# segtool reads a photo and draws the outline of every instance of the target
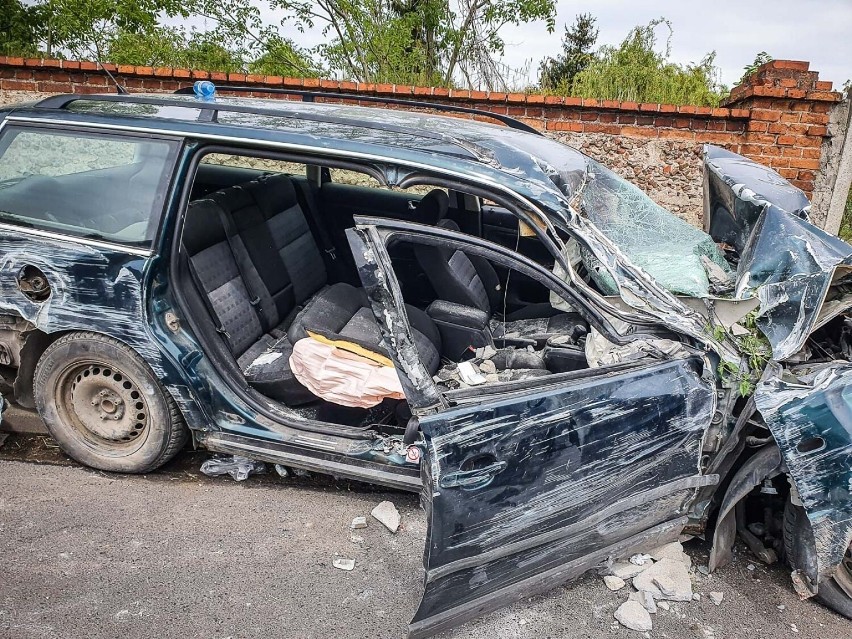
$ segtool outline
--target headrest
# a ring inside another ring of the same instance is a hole
[[[211,199],[203,199],[190,202],[186,212],[182,240],[184,247],[190,256],[196,255],[203,250],[227,239],[222,223],[219,205]]]
[[[416,210],[416,221],[425,224],[436,225],[446,216],[449,206],[449,198],[446,192],[440,189],[433,189],[422,198],[417,205]]]
[[[284,175],[274,175],[261,177],[247,184],[246,188],[251,192],[264,217],[268,219],[298,204],[295,188],[290,178]]]

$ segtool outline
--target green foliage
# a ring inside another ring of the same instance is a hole
[[[35,7],[26,6],[19,0],[0,0],[0,55],[24,55],[29,56],[38,54],[38,43],[42,26],[42,20]]]
[[[848,194],[839,232],[838,234],[841,239],[848,242],[852,241],[852,190],[851,188]]]
[[[715,64],[715,52],[708,53],[699,63],[683,66],[669,61],[672,30],[669,21],[661,18],[651,21],[648,25],[635,27],[618,47],[608,46],[601,47],[590,64],[575,77],[570,89],[572,94],[581,97],[641,102],[705,105],[717,106],[726,91],[717,81],[718,70]],[[657,43],[656,29],[663,25],[669,30],[664,53],[655,50]]]
[[[595,27],[596,19],[591,14],[586,13],[577,15],[574,24],[569,27],[566,23],[562,43],[562,51],[556,58],[548,57],[544,59],[540,65],[540,86],[546,90],[566,92],[570,88],[575,77],[589,66],[594,59],[593,48],[597,40],[599,30]]]
[[[736,386],[740,395],[746,397],[753,393],[757,382],[760,378],[766,365],[771,357],[771,347],[767,339],[757,326],[757,311],[752,311],[744,317],[741,323],[742,327],[748,330],[748,334],[737,336],[733,338],[744,359],[745,371],[734,363],[722,361],[719,365],[717,371],[720,378],[725,386]],[[708,326],[708,332],[712,332],[714,339],[720,341],[729,335],[722,325]]]
[[[737,82],[738,85],[745,83],[750,76],[756,72],[758,68],[764,64],[773,60],[773,57],[764,51],[760,51],[752,62],[744,68],[743,76]]]

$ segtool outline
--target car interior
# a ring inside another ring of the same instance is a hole
[[[365,172],[271,161],[265,162],[236,155],[209,154],[198,165],[183,223],[178,277],[190,311],[205,335],[217,335],[216,344],[229,360],[223,368],[241,376],[252,390],[306,418],[389,433],[403,432],[411,415],[400,389],[375,391],[376,376],[350,392],[369,394],[370,401],[339,401],[326,382],[341,388],[338,377],[348,375],[349,358],[389,362],[367,294],[362,287],[346,237],[356,215],[402,220],[458,231],[509,247],[550,268],[553,261],[539,239],[522,234],[515,214],[483,199],[444,188],[417,187],[407,190],[387,188]],[[533,278],[462,250],[412,241],[391,241],[387,247],[402,294],[414,344],[424,367],[440,387],[447,390],[528,379],[587,368],[582,344],[590,327],[578,313],[555,310],[549,303],[550,290]],[[349,353],[333,367],[324,360],[312,368],[316,353],[341,347]],[[306,341],[317,347],[301,361]],[[304,381],[307,367],[313,383]]]

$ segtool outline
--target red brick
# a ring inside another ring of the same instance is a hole
[[[133,65],[118,65],[117,69],[118,73],[123,75],[130,74],[134,74],[137,68]]]
[[[620,108],[623,110],[639,110],[639,105],[637,102],[629,101],[622,101],[620,104]]]
[[[433,87],[433,96],[444,97],[448,97],[450,92],[449,88],[445,87]]]
[[[406,96],[414,94],[414,85],[394,85],[394,93]]]
[[[340,81],[340,90],[345,91],[357,91],[358,87],[357,83],[352,81]],[[282,82],[283,84],[283,77]]]
[[[563,103],[563,98],[560,96],[555,96],[549,95],[545,97],[545,104],[550,105],[557,105]]]
[[[636,118],[636,124],[639,125],[650,126],[654,124],[654,116],[650,115],[637,115]]]
[[[605,123],[613,123],[618,122],[620,115],[613,113],[601,113],[599,118],[600,122]]]
[[[726,108],[712,108],[711,114],[713,117],[726,118],[730,116],[730,110]]]
[[[801,122],[807,124],[815,124],[824,125],[828,123],[829,119],[828,114],[816,113],[802,113],[800,119]]]
[[[814,183],[809,181],[794,179],[790,180],[791,184],[804,191],[806,195],[810,195],[813,191]]]
[[[50,58],[46,58],[41,61],[41,66],[45,68],[61,68],[61,61],[57,59]]]
[[[50,80],[57,82],[68,82],[72,79],[69,73],[63,72],[59,72],[52,72]]]
[[[795,113],[782,113],[780,117],[780,122],[787,123],[798,123],[804,114],[793,112]]]
[[[622,126],[615,124],[609,124],[591,123],[592,122],[584,124],[583,128],[583,132],[590,133],[605,133],[615,135],[619,135],[622,130]]]
[[[81,68],[79,61],[71,60],[61,60],[61,68],[64,69],[77,70]]]
[[[544,104],[545,100],[545,96],[540,94],[530,94],[526,96],[526,100],[527,104]]]
[[[24,66],[24,59],[21,57],[7,57],[5,62],[9,65],[14,66]]]
[[[732,108],[730,112],[732,118],[749,118],[751,113],[750,109]]]
[[[511,116],[522,116],[526,114],[526,108],[522,106],[513,106],[507,108],[507,114]]]
[[[451,89],[450,93],[450,97],[454,99],[470,99],[470,90],[461,90]],[[378,85],[381,87],[382,85]]]
[[[725,130],[733,132],[744,132],[746,128],[746,122],[742,121],[735,121],[729,120],[725,122]]]
[[[177,78],[191,78],[191,73],[189,69],[175,68],[173,71],[173,76]]]
[[[227,81],[228,78],[226,73],[222,72],[210,72],[210,79],[215,82]]]
[[[833,82],[829,81],[817,81],[813,87],[818,91],[831,91],[833,87]]]
[[[782,157],[773,157],[768,159],[761,162],[775,169],[779,168],[786,168],[790,166],[790,159]]]
[[[662,113],[673,113],[677,112],[677,106],[670,104],[661,104],[658,110]]]
[[[823,136],[827,135],[827,127],[819,125],[812,125],[808,127],[806,135],[811,136]]]
[[[526,100],[526,95],[522,93],[510,93],[507,97],[507,101],[511,103],[524,103]]]
[[[621,134],[630,137],[638,137],[647,138],[658,137],[658,132],[656,129],[648,127],[636,127],[626,126],[622,128]]]
[[[535,118],[540,118],[544,116],[544,111],[542,108],[534,107],[527,107],[525,116]]]
[[[504,92],[489,92],[488,100],[491,102],[506,102],[508,93]]]
[[[777,171],[782,178],[789,179],[793,179],[797,178],[799,172],[798,169],[784,168],[778,168]]]
[[[761,86],[755,86],[752,91],[753,95],[758,96],[776,98],[782,98],[787,97],[789,89],[779,88],[781,87]]]
[[[580,116],[581,121],[597,121],[599,117],[599,113],[596,111],[587,111],[581,113]]]
[[[768,133],[779,134],[784,134],[788,132],[789,125],[784,123],[776,122],[771,123],[763,123],[768,125],[767,131]],[[759,122],[755,124],[760,124]]]
[[[633,115],[625,114],[618,114],[617,118],[618,124],[636,124],[637,116]]]
[[[782,78],[778,81],[780,86],[786,88],[793,88],[797,87],[797,81],[792,78]]]
[[[638,106],[640,111],[659,111],[659,105],[652,103],[642,103]]]
[[[840,100],[840,95],[837,93],[829,91],[808,91],[806,94],[806,99],[811,100],[823,101],[827,101],[834,102]]]
[[[590,98],[582,98],[582,103],[583,107],[596,108],[600,106],[599,100]],[[567,98],[566,103],[567,105]]]
[[[72,89],[69,83],[44,82],[40,82],[37,86],[39,91],[47,93],[63,93],[68,92]]]
[[[154,69],[154,75],[158,77],[171,77],[173,74],[173,69],[169,67],[158,67]]]
[[[787,89],[787,97],[794,99],[803,99],[806,95],[806,91],[802,89]]]
[[[772,68],[779,69],[786,69],[800,71],[808,71],[809,67],[809,62],[805,61],[781,60],[774,60],[767,64]]]
[[[38,91],[36,82],[29,81],[10,79],[0,80],[0,89],[19,91]]]
[[[817,158],[817,159],[821,157],[821,148],[801,148],[802,157],[809,158]]]
[[[746,137],[749,143],[766,144],[775,144],[777,140],[777,135],[754,133],[748,133]]]
[[[799,141],[799,137],[790,135],[780,135],[777,139],[777,144],[785,146],[791,146],[797,144]]]
[[[582,106],[583,102],[582,98],[572,97],[565,97],[563,102],[565,106]]]
[[[559,120],[546,121],[546,130],[563,131],[582,132],[583,128],[582,124],[578,122],[571,122]]]
[[[153,75],[154,71],[153,67],[141,66],[135,66],[135,73],[138,75]]]
[[[762,121],[767,121],[774,122],[780,120],[781,112],[776,110],[760,109],[754,109],[751,114],[752,119]]]
[[[816,177],[815,173],[811,171],[799,171],[796,179],[800,180],[809,181],[814,181]]]
[[[714,132],[707,132],[703,133],[696,134],[696,140],[717,144],[730,144],[736,142],[736,136],[730,133]]]
[[[41,60],[38,58],[25,58],[24,61],[24,66],[31,67],[39,67],[41,64]]]
[[[796,146],[785,146],[783,147],[767,147],[769,148],[773,148],[777,151],[781,151],[779,154],[785,157],[802,157],[803,148]]]
[[[264,83],[270,86],[279,87],[283,85],[284,79],[282,76],[273,75],[264,76]]]
[[[810,104],[810,109],[812,112],[819,113],[827,114],[831,110],[832,106],[831,104],[820,102],[816,103]]]
[[[304,78],[303,83],[304,88],[319,88],[320,84],[319,78]],[[386,85],[388,88],[388,92],[392,92],[392,85]]]
[[[726,131],[726,125],[725,121],[721,120],[708,120],[706,126],[707,130],[712,131]]]
[[[820,159],[802,158],[791,158],[789,164],[791,168],[807,169],[818,170],[820,167]]]
[[[617,109],[620,107],[620,103],[615,100],[602,100],[600,104],[601,108],[612,109]]]
[[[681,128],[676,129],[664,129],[659,131],[659,137],[667,139],[690,140],[695,140],[695,132]]]
[[[663,117],[657,116],[654,121],[654,125],[659,128],[668,128],[672,127],[674,123],[674,119],[670,117]]]

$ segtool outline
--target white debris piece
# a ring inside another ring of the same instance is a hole
[[[646,609],[639,603],[635,601],[628,600],[619,606],[614,615],[616,620],[624,626],[632,630],[641,632],[650,631],[653,625],[650,615]]]
[[[333,567],[341,570],[348,571],[352,571],[355,566],[355,560],[351,559],[339,558],[335,558],[333,561]]]
[[[380,522],[393,533],[396,533],[400,525],[400,516],[394,504],[389,501],[384,501],[379,504],[371,511],[371,515]]]
[[[695,601],[700,601],[701,597],[701,594],[699,593],[695,593],[692,595],[692,599]]]
[[[651,593],[644,591],[631,592],[628,599],[639,603],[651,614],[655,614],[657,611],[657,605]]]
[[[620,561],[613,564],[609,573],[622,579],[632,579],[645,570],[654,564],[650,561],[641,566],[628,562]]]
[[[684,552],[682,544],[679,542],[673,542],[658,547],[650,551],[650,555],[654,560],[659,561],[666,558],[682,562],[689,568],[691,565],[691,558]]]
[[[712,603],[718,606],[722,603],[723,599],[723,593],[714,591],[709,593],[709,598]]]
[[[656,602],[657,607],[662,610],[669,611],[671,607],[669,603],[667,601],[661,600],[662,601]]]
[[[672,601],[690,601],[692,597],[692,583],[687,568],[683,563],[670,559],[664,558],[634,578],[633,585],[637,590],[644,590],[649,592],[657,599],[666,599]]]
[[[604,576],[604,581],[607,588],[612,591],[617,591],[625,587],[626,583],[624,580],[616,576],[610,575]]]
[[[362,516],[358,516],[358,517],[353,518],[349,528],[353,530],[358,529],[362,529],[367,527],[367,521],[366,517]]]
[[[482,373],[487,375],[490,374],[496,374],[497,370],[494,362],[490,360],[484,360],[479,364],[479,368]]]
[[[635,554],[629,558],[629,562],[637,566],[643,566],[651,562],[652,558],[650,554]]]

